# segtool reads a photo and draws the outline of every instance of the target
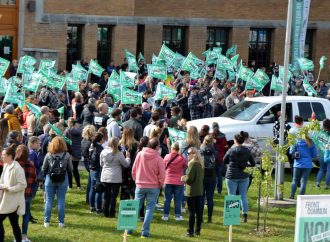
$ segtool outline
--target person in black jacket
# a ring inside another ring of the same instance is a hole
[[[101,214],[102,212],[102,193],[96,193],[93,188],[96,184],[98,182],[100,182],[101,171],[100,162],[100,155],[103,149],[102,145],[104,141],[102,133],[98,132],[97,132],[93,139],[89,149],[89,158],[90,162],[89,166],[90,172],[91,188],[89,194],[89,200],[90,208],[91,212],[96,212],[97,214]]]
[[[81,120],[84,128],[86,125],[90,125],[93,124],[94,116],[97,111],[96,108],[96,100],[94,98],[90,98],[88,101],[88,102],[87,106],[86,104],[81,114]]]
[[[246,167],[251,166],[255,166],[255,162],[252,155],[250,151],[247,147],[241,145],[244,143],[245,139],[241,134],[236,134],[234,137],[234,144],[227,152],[224,157],[224,163],[227,164],[226,181],[227,186],[229,195],[236,195],[237,188],[239,192],[239,195],[241,195],[243,216],[243,222],[247,222],[248,204],[247,193],[249,182],[249,174],[244,171]]]
[[[106,103],[102,103],[98,105],[98,107],[99,113],[94,116],[94,126],[95,126],[97,130],[102,127],[106,127],[107,126],[107,122],[109,118],[109,117],[108,113],[109,109],[108,105]]]
[[[190,121],[190,112],[188,106],[188,90],[186,86],[182,86],[180,90],[180,91],[179,95],[178,93],[175,99],[175,103],[181,108],[182,112],[182,117],[187,120]]]
[[[213,117],[218,117],[226,111],[225,104],[224,105],[225,101],[225,100],[224,96],[219,96],[221,97],[217,97],[216,103],[213,104]]]
[[[82,130],[79,124],[76,123],[75,119],[71,117],[71,118],[68,119],[68,128],[65,133],[68,138],[72,141],[72,145],[68,144],[68,152],[70,153],[72,161],[73,167],[73,172],[68,173],[69,183],[69,187],[72,188],[72,175],[74,176],[76,184],[79,190],[81,186],[80,181],[80,175],[78,169],[79,162],[81,158],[81,148],[82,134]]]

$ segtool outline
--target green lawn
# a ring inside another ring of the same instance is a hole
[[[32,213],[38,220],[38,224],[30,224],[29,229],[29,238],[32,242],[39,241],[122,241],[122,231],[117,231],[117,219],[113,218],[111,219],[89,213],[89,207],[85,203],[85,191],[73,189],[68,192],[67,197],[65,228],[61,229],[57,227],[57,213],[55,208],[53,209],[51,225],[48,229],[43,227],[43,201],[42,194],[39,190],[32,206]],[[294,234],[295,213],[295,209],[278,209],[274,208],[270,209],[268,217],[268,226],[271,231],[270,235],[263,237],[255,234],[257,211],[257,189],[253,186],[249,192],[249,205],[250,207],[248,223],[233,227],[233,241],[239,241],[254,242],[261,241],[292,242]],[[152,237],[149,241],[174,241],[178,242],[189,241],[228,241],[228,227],[223,226],[222,216],[223,206],[223,196],[215,193],[215,209],[212,224],[203,224],[200,238],[185,238],[188,214],[183,214],[185,221],[177,222],[173,220],[173,215],[167,223],[161,220],[162,212],[156,211],[151,227],[151,231]],[[307,188],[307,194],[322,194],[329,193],[323,189],[316,189],[315,184],[315,172],[310,178]],[[5,223],[6,241],[13,241],[12,233],[8,218]],[[133,235],[129,237],[127,241],[140,241],[140,234],[141,222],[139,222],[137,231]],[[289,197],[291,177],[287,174],[285,185],[285,197]],[[86,187],[86,173],[83,173],[83,186]],[[173,214],[173,208],[170,213]],[[204,219],[206,219],[204,212]]]

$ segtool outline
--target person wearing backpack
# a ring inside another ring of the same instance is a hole
[[[323,176],[325,176],[325,184],[324,188],[327,189],[329,189],[330,181],[330,158],[329,156],[330,152],[330,148],[328,143],[327,146],[323,152],[322,153],[320,149],[319,151],[320,155],[319,156],[320,163],[320,167],[319,171],[317,175],[316,182],[316,186],[319,187],[322,180]],[[326,135],[330,136],[330,121],[329,119],[325,119],[323,122],[323,130],[328,134]]]
[[[91,184],[91,188],[89,192],[89,197],[90,211],[92,212],[96,212],[97,214],[101,214],[102,212],[102,193],[98,193],[93,189],[95,185],[99,182],[100,182],[101,171],[100,160],[100,155],[103,149],[104,137],[101,132],[97,132],[95,136],[93,137],[92,142],[89,149],[89,171]],[[96,207],[95,205],[96,202]]]
[[[45,177],[45,186],[46,200],[44,214],[44,227],[46,228],[50,226],[50,222],[53,202],[56,193],[57,198],[57,202],[58,216],[59,227],[64,227],[65,207],[65,200],[66,194],[68,187],[68,173],[73,171],[73,167],[71,157],[67,150],[67,146],[63,138],[59,137],[54,137],[51,141],[48,146],[48,152],[45,157],[44,162],[42,168],[43,173]]]
[[[200,150],[202,158],[204,159],[204,171],[203,190],[203,194],[201,198],[201,205],[203,209],[205,202],[205,196],[207,201],[208,215],[208,223],[212,223],[212,219],[214,203],[213,198],[216,185],[216,151],[214,147],[214,140],[213,135],[207,135],[205,137]]]

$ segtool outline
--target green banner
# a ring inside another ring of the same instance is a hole
[[[78,93],[79,89],[79,81],[76,79],[71,78],[70,74],[69,76],[68,74],[65,78],[66,84],[66,90],[70,91],[68,90],[77,91]]]
[[[76,81],[87,81],[88,77],[88,72],[85,68],[78,64],[79,65],[74,65],[73,63],[72,68],[71,74],[73,80],[74,79]]]
[[[101,77],[102,73],[105,69],[101,66],[94,60],[92,59],[89,64],[89,68],[88,73],[91,73],[99,77]]]
[[[166,61],[166,65],[169,66],[170,66],[172,62],[173,64],[174,58],[175,60],[176,53],[174,52],[164,44],[163,44],[160,50],[158,57]]]
[[[309,97],[310,96],[317,96],[317,92],[316,91],[310,84],[306,79],[306,77],[303,81],[303,86]]]
[[[127,88],[123,87],[122,90],[121,104],[142,104],[142,93],[137,92]]]
[[[185,59],[185,57],[179,53],[177,52],[176,51],[175,56],[173,63],[170,65],[176,69],[179,69],[180,68],[182,64]]]
[[[299,66],[302,71],[313,71],[314,69],[314,65],[313,61],[310,60],[305,58],[298,58],[298,60],[297,61]]]
[[[38,106],[28,102],[25,102],[25,104],[28,108],[35,116],[35,117],[39,118],[42,114],[41,112],[41,108]]]
[[[217,68],[230,71],[234,71],[234,65],[232,61],[225,56],[220,54],[218,57],[217,64]]]
[[[121,100],[121,90],[120,77],[116,71],[112,71],[111,76],[109,78],[108,82],[108,86],[107,93],[113,96],[115,102],[117,102]]]
[[[22,90],[28,90],[33,92],[37,92],[39,86],[42,78],[41,74],[34,72],[32,74],[26,73],[25,72],[22,76]]]
[[[148,76],[159,79],[164,80],[166,79],[167,75],[167,70],[166,65],[160,64],[148,64],[147,66],[148,72]]]
[[[173,100],[175,98],[177,91],[167,86],[160,82],[157,86],[154,98],[154,100],[163,100],[166,96],[168,99],[169,100]]]
[[[195,70],[199,70],[198,62],[197,62],[195,58],[194,59],[191,52],[190,52],[183,62],[181,68],[181,70],[192,72],[197,71]]]
[[[9,84],[7,79],[5,77],[1,77],[0,80],[0,94],[1,96],[5,96],[7,89]]]
[[[231,56],[235,56],[236,54],[237,49],[237,45],[233,45],[233,46],[228,49],[227,48],[226,55],[227,57]]]
[[[181,146],[182,142],[186,140],[187,136],[187,132],[185,132],[172,128],[168,127],[169,135],[169,136],[171,143],[173,143],[177,142],[181,148]]]
[[[4,99],[4,102],[15,104],[18,104],[21,108],[24,104],[25,100],[25,96],[24,92],[17,92],[20,90],[17,87],[11,84],[10,84],[7,89]]]
[[[54,131],[55,135],[56,135],[64,139],[65,141],[66,142],[71,145],[72,145],[72,140],[65,136],[61,130],[57,127],[49,123],[50,126],[53,131]]]
[[[33,73],[33,72],[35,68],[34,66],[36,63],[37,62],[35,58],[34,58],[30,56],[26,55],[22,57],[21,57],[19,61],[17,72],[18,73]]]
[[[152,64],[161,64],[166,65],[166,61],[162,59],[159,57],[157,57],[154,53],[152,56]]]
[[[121,70],[120,71],[120,82],[123,88],[124,87],[134,87],[135,84],[134,81],[136,74],[137,73],[129,72],[125,72]]]
[[[52,60],[43,59],[42,61],[41,59],[39,66],[39,70],[47,70],[55,67],[56,61]]]
[[[132,230],[136,229],[139,211],[139,201],[137,200],[121,200],[120,203],[119,208],[118,219],[117,230]]]
[[[321,131],[313,132],[312,132],[310,136],[313,141],[318,149],[325,151],[330,144],[330,135],[326,134],[328,133],[323,130],[319,130]]]
[[[224,213],[223,218],[224,224],[225,226],[234,225],[240,225],[240,216],[241,200],[241,196],[239,195],[226,195],[224,201]]]
[[[7,60],[0,57],[0,77],[4,76],[9,66],[10,62]]]
[[[324,69],[325,65],[325,63],[327,60],[328,59],[324,56],[323,55],[320,59],[319,63],[320,65],[320,70]]]
[[[254,75],[254,76],[249,78],[246,84],[246,90],[256,89],[258,92],[262,91],[262,90],[264,87],[270,80],[268,76],[265,72],[260,69],[258,69]]]
[[[66,81],[66,77],[64,76],[59,75],[55,74],[57,75],[52,75],[53,82],[54,80],[53,86],[61,90],[62,90],[63,86],[64,86]]]

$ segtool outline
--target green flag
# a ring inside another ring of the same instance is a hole
[[[35,58],[34,58],[30,56],[26,55],[20,58],[18,66],[17,73],[31,73],[33,72],[35,68],[34,66],[36,63],[37,62]]]
[[[64,115],[64,106],[63,106],[59,108],[56,110],[62,115]]]
[[[241,66],[238,72],[238,78],[242,79],[242,80],[247,82],[249,78],[250,77],[254,75],[254,72],[250,69],[246,67],[241,64],[240,66]]]
[[[36,72],[31,73],[33,74],[28,73],[24,73],[22,76],[22,90],[28,90],[33,92],[37,92],[39,86],[42,78],[41,74],[40,74]]]
[[[320,70],[324,69],[325,63],[327,60],[328,59],[324,56],[323,55],[320,59],[319,63],[320,65]]]
[[[28,102],[25,102],[25,104],[28,108],[35,116],[35,117],[39,118],[42,114],[41,112],[41,108],[38,106]]]
[[[215,51],[218,55],[222,53],[222,47],[213,47],[212,50]]]
[[[88,73],[91,73],[99,77],[101,77],[102,73],[105,69],[96,62],[95,60],[91,59],[90,63],[89,64],[89,68]]]
[[[39,66],[39,70],[47,70],[55,67],[56,61],[54,60],[42,59],[40,62]]]
[[[179,53],[177,51],[175,54],[175,57],[172,64],[171,64],[175,69],[179,69],[180,68],[182,64],[185,59],[185,57]]]
[[[224,70],[217,68],[216,67],[215,77],[216,79],[221,80],[225,80],[227,76],[227,72]]]
[[[303,81],[303,86],[309,97],[310,96],[317,96],[317,92],[316,91],[310,84],[307,80],[306,77]]]
[[[137,64],[135,55],[130,52],[126,50],[125,51],[125,56],[128,62],[128,65],[129,71],[138,72],[139,69]]]
[[[120,82],[123,88],[124,87],[134,87],[135,83],[134,84],[134,79],[136,75],[136,73],[130,72],[128,72],[120,71]]]
[[[163,100],[166,96],[168,99],[169,100],[173,100],[175,98],[177,91],[167,86],[160,82],[157,86],[154,98],[154,100]]]
[[[175,143],[176,141],[181,147],[182,142],[186,140],[187,136],[187,132],[185,132],[172,128],[169,127],[168,129],[169,133],[169,136],[171,143]]]
[[[21,79],[16,76],[13,76],[8,79],[8,83],[15,84],[16,85],[20,85],[22,81]]]
[[[166,65],[166,61],[162,59],[159,57],[157,57],[154,53],[152,56],[152,64],[162,64]]]
[[[1,77],[0,80],[0,94],[1,96],[5,96],[7,89],[8,85],[9,85],[8,81],[5,77]]]
[[[142,93],[137,92],[127,88],[123,87],[122,90],[121,104],[142,104]]]
[[[69,75],[68,74],[65,78],[66,84],[66,90],[79,91],[79,81],[76,79],[74,79]]]
[[[240,55],[238,54],[235,55],[230,59],[233,64],[236,69],[237,67],[237,62]]]
[[[231,82],[235,82],[236,80],[236,72],[228,71],[228,81]]]
[[[183,62],[181,68],[181,70],[192,72],[193,72],[199,69],[198,63],[195,58],[194,58],[192,53],[190,52]]]
[[[310,137],[313,141],[314,142],[316,147],[319,149],[323,151],[325,151],[330,144],[330,137],[326,131],[322,130],[319,131],[311,133]]]
[[[208,66],[212,64],[215,64],[218,58],[219,53],[217,51],[213,51],[209,49],[210,50],[208,50],[204,52],[203,53],[204,57],[205,55],[206,61],[206,65]]]
[[[40,73],[42,78],[41,79],[41,85],[45,85],[51,88],[53,88],[55,86],[55,82],[54,82],[53,78],[52,78],[49,76],[50,72],[46,70],[39,70],[38,74],[39,73]]]
[[[55,134],[55,135],[60,137],[64,139],[68,144],[72,145],[72,143],[71,139],[67,138],[69,137],[64,136],[63,132],[57,127],[49,123],[49,124],[51,128]]]
[[[228,49],[227,48],[226,55],[228,57],[231,55],[232,56],[236,55],[237,47],[237,45],[233,45],[233,46]]]
[[[279,66],[279,78],[282,80],[284,80],[284,66]],[[292,75],[290,71],[291,70],[288,70],[287,81],[289,81],[291,79]]]
[[[314,70],[314,66],[313,61],[310,60],[305,58],[298,58],[297,61],[299,66],[302,71],[312,71]]]
[[[139,51],[138,59],[138,63],[140,63],[140,61],[145,60],[145,59],[142,53],[140,52]]]
[[[62,90],[63,86],[64,86],[66,81],[66,77],[64,76],[59,75],[55,74],[57,75],[52,75],[53,83],[53,87],[55,87],[61,90]]]
[[[271,84],[271,85],[270,89],[278,92],[282,92],[283,83],[283,79],[279,79],[281,78],[274,76],[276,75],[272,75]]]
[[[4,76],[9,66],[10,62],[8,60],[1,58],[0,59],[0,77]]]
[[[4,102],[10,103],[17,104],[21,107],[22,107],[25,101],[25,96],[24,92],[18,92],[19,90],[15,85],[11,84],[10,84],[7,89],[4,99]]]
[[[166,65],[160,64],[148,64],[147,66],[148,72],[148,76],[159,79],[164,80],[167,78],[167,70]]]
[[[120,77],[118,73],[114,70],[113,72],[112,70],[111,76],[109,78],[108,82],[108,86],[107,93],[112,95],[114,99],[115,102],[117,102],[121,100],[121,90]]]
[[[166,65],[168,66],[172,65],[171,64],[174,60],[176,55],[175,52],[174,52],[164,44],[163,44],[160,50],[158,57],[159,57],[164,60],[166,61]]]
[[[135,55],[127,50],[126,48],[125,51],[125,57],[126,59],[131,58],[132,58],[136,59]]]
[[[85,68],[78,64],[76,65],[73,64],[72,66],[72,70],[71,73],[72,79],[74,79],[76,81],[86,81],[88,78],[88,72]]]
[[[264,87],[270,80],[268,76],[265,72],[260,69],[258,69],[254,75],[253,78],[250,78],[250,82],[245,85],[249,86],[246,88],[251,88],[253,85],[258,92],[262,91],[262,90]],[[253,82],[255,83],[252,83]]]
[[[219,56],[218,54],[217,67],[217,68],[224,69],[222,70],[234,71],[234,65],[230,59],[229,59],[225,56],[220,54]]]

